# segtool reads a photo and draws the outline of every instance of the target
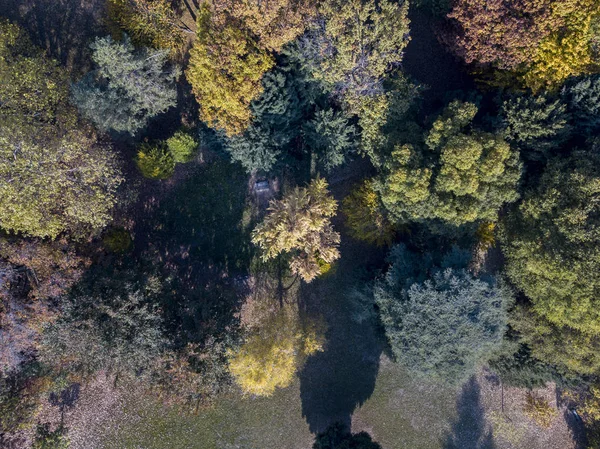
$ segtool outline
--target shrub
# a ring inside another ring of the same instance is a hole
[[[193,137],[187,133],[182,131],[176,131],[173,136],[166,140],[166,144],[173,158],[176,163],[183,163],[191,161],[198,146],[198,142]]]
[[[136,159],[136,163],[140,171],[144,177],[152,179],[167,179],[174,173],[175,161],[173,156],[164,145],[158,145],[142,144],[138,152]]]
[[[556,410],[544,399],[535,395],[533,392],[527,392],[526,399],[526,403],[524,407],[524,412],[527,416],[535,421],[540,427],[547,428],[551,426],[553,420],[558,414]]]

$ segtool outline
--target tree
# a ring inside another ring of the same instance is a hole
[[[334,111],[333,109],[326,109],[317,111],[312,119],[304,125],[304,131],[306,143],[312,150],[314,169],[318,165],[328,172],[343,163],[347,154],[353,149],[354,145],[355,128],[349,122],[349,118],[343,113]]]
[[[583,130],[586,135],[591,135],[600,128],[600,74],[583,78],[565,86],[562,91],[562,96],[566,101],[575,120],[576,126]]]
[[[338,249],[340,238],[339,234],[333,230],[330,220],[336,213],[337,203],[327,190],[327,182],[321,178],[316,178],[305,188],[296,187],[282,199],[270,201],[269,212],[261,224],[254,229],[252,240],[262,251],[262,260],[267,261],[283,254],[290,254],[290,270],[308,283],[321,273],[324,266],[331,264],[340,257]]]
[[[229,360],[229,368],[236,381],[245,393],[261,396],[270,396],[278,388],[284,388],[290,385],[295,374],[302,364],[305,358],[322,349],[321,338],[314,327],[304,324],[300,321],[296,310],[284,306],[257,329],[252,332],[241,346],[237,352],[231,352]]]
[[[380,193],[383,204],[397,222],[416,221],[439,219],[454,225],[458,225],[479,220],[495,221],[500,207],[518,199],[517,185],[522,171],[517,153],[499,134],[490,134],[476,129],[470,132],[466,130],[471,123],[477,111],[475,104],[453,101],[443,112],[434,123],[425,137],[425,149],[408,145],[397,145],[386,162],[386,167],[376,185],[376,190]]]
[[[211,127],[222,129],[229,135],[240,134],[251,122],[250,103],[262,93],[261,78],[274,64],[273,58],[266,51],[259,47],[254,39],[239,21],[227,21],[223,23],[216,20],[208,5],[204,2],[198,12],[197,21],[198,27],[197,38],[190,52],[190,59],[186,75],[200,106],[200,118]]]
[[[349,228],[349,232],[352,237],[379,246],[389,245],[392,241],[395,234],[395,227],[389,220],[385,209],[377,193],[374,189],[372,180],[368,180],[353,189],[349,195],[343,201],[342,211],[346,217],[346,223]]]
[[[0,123],[19,129],[34,125],[40,134],[42,130],[55,134],[73,126],[77,119],[75,110],[69,103],[69,75],[56,61],[46,57],[42,51],[34,46],[25,31],[5,19],[0,18]]]
[[[342,95],[352,103],[353,99],[381,92],[381,84],[386,72],[401,62],[404,49],[409,41],[408,2],[397,3],[385,0],[378,2],[370,0],[328,0],[322,4],[319,11],[325,20],[323,46],[321,53],[320,70],[314,75],[331,85],[334,91]]]
[[[166,179],[172,176],[175,168],[175,160],[173,155],[165,144],[149,144],[145,143],[141,145],[136,157],[136,164],[144,177],[152,179]]]
[[[511,212],[503,222],[500,235],[506,260],[506,271],[511,280],[532,300],[532,311],[556,326],[566,326],[588,335],[599,335],[600,327],[597,293],[600,289],[600,278],[596,275],[600,268],[600,259],[598,226],[600,187],[599,157],[595,148],[573,152],[571,156],[550,161],[536,189],[529,191],[520,206]]]
[[[552,33],[542,40],[528,64],[523,79],[525,85],[535,91],[542,89],[556,90],[568,77],[589,73],[597,69],[597,64],[594,64],[591,41],[592,41],[592,22],[593,18],[600,16],[600,4],[595,0],[566,0],[556,4],[553,10],[553,16],[555,23]]]
[[[214,2],[215,14],[219,17],[216,19],[223,22],[233,20],[242,24],[256,39],[259,46],[269,51],[279,52],[285,44],[292,41],[302,34],[316,13],[314,3],[306,0],[270,0],[266,1],[250,0],[219,0]]]
[[[541,41],[551,33],[559,25],[554,23],[552,11],[553,0],[526,0],[515,2],[509,2],[502,0],[456,0],[448,17],[451,21],[452,29],[450,35],[446,37],[452,51],[469,63],[490,64],[498,68],[511,70],[531,60]]]
[[[176,55],[181,51],[186,39],[185,35],[192,32],[179,18],[175,12],[169,0],[108,0],[108,15],[119,24],[134,40],[137,44],[150,46],[156,48],[169,50]]]
[[[316,436],[315,441],[313,445],[313,449],[381,449],[381,446],[377,443],[372,441],[371,436],[365,432],[361,432],[357,434],[351,434],[345,425],[340,423],[336,423],[329,426],[327,429]]]
[[[167,52],[162,50],[151,50],[144,48],[136,51],[126,35],[121,42],[114,41],[111,37],[97,38],[91,46],[93,53],[92,58],[97,67],[72,87],[73,100],[82,114],[88,118],[101,130],[106,131],[127,132],[133,135],[147,124],[150,119],[176,105],[177,95],[175,81],[179,75],[178,68],[165,68],[167,61]]]
[[[401,363],[416,374],[429,376],[451,384],[458,384],[473,374],[481,363],[485,362],[492,352],[501,345],[508,318],[507,310],[512,300],[511,292],[490,276],[476,277],[466,270],[466,255],[455,250],[436,264],[431,262],[435,256],[430,254],[419,256],[408,252],[403,244],[392,249],[390,256],[391,265],[386,276],[376,282],[374,293],[375,301],[379,308],[381,320],[393,352]]]
[[[189,134],[183,131],[177,131],[165,142],[167,147],[173,158],[176,163],[185,163],[191,161],[198,147],[198,142]]]
[[[522,149],[522,153],[526,158],[536,160],[548,158],[550,151],[560,146],[569,138],[571,129],[566,105],[559,100],[550,101],[543,96],[520,96],[508,100],[503,103],[501,112],[502,124],[506,138],[509,142],[514,143]]]
[[[157,304],[157,299],[161,286],[156,277],[140,278],[130,271],[121,269],[118,274],[110,277],[99,276],[90,283],[82,283],[62,301],[63,315],[55,322],[45,329],[40,359],[50,366],[81,376],[89,376],[100,370],[106,370],[117,375],[138,377],[149,374],[155,363],[164,353],[170,341],[165,335],[163,329],[164,323]]]
[[[104,227],[111,219],[111,210],[116,202],[116,191],[123,179],[115,156],[107,145],[96,141],[94,136],[78,131],[71,131],[62,138],[49,140],[42,136],[36,136],[34,128],[27,133],[0,125],[0,226],[6,230],[31,236],[56,238],[62,232],[84,232]]]

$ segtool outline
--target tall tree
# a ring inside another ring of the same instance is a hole
[[[436,264],[431,262],[436,256],[431,254],[420,255],[412,254],[401,244],[391,250],[390,257],[391,266],[386,276],[378,281],[375,286],[374,295],[385,331],[395,356],[415,374],[429,376],[447,383],[459,383],[473,374],[478,366],[496,349],[501,345],[508,317],[507,310],[512,300],[511,292],[497,283],[493,277],[476,277],[466,269],[467,256],[459,251],[453,251]]]
[[[91,46],[93,53],[92,58],[97,67],[72,87],[73,99],[82,114],[88,118],[101,130],[106,131],[127,132],[133,135],[147,124],[150,119],[176,105],[177,97],[175,82],[179,75],[178,68],[167,68],[167,52],[162,50],[135,49],[126,35],[121,42],[114,41],[111,37],[97,38]]]
[[[598,306],[598,293],[600,289],[600,278],[597,274],[600,268],[599,200],[600,196],[600,160],[596,147],[583,151],[575,151],[570,157],[551,160],[540,180],[537,188],[529,192],[520,206],[507,216],[503,223],[501,234],[506,261],[506,271],[512,281],[532,300],[534,312],[556,326],[567,326],[589,335],[598,335],[600,331],[600,312]]]
[[[425,146],[397,145],[386,163],[386,167],[376,185],[384,205],[396,221],[400,222],[439,219],[454,225],[458,225],[479,220],[495,221],[501,205],[515,201],[518,197],[517,186],[522,171],[518,153],[498,134],[492,134],[475,129],[468,131],[478,108],[473,104],[454,101],[439,116],[425,136]]]
[[[355,104],[364,96],[369,96],[382,92],[382,82],[387,71],[399,65],[402,60],[404,49],[409,41],[408,2],[377,1],[369,0],[327,0],[320,5],[319,13],[325,18],[324,35],[321,39],[318,66],[315,76],[328,83],[335,92],[342,94],[349,104]]]
[[[185,35],[192,32],[180,19],[173,8],[172,3],[168,0],[108,0],[108,7],[109,17],[116,21],[134,40],[137,44],[150,46],[156,48],[167,49],[174,53],[180,52],[185,42]]]
[[[305,188],[297,187],[282,199],[272,201],[269,208],[269,212],[261,224],[257,226],[253,232],[253,241],[262,251],[262,259],[266,261],[287,253],[290,257],[290,270],[308,283],[322,273],[322,267],[331,264],[340,257],[338,247],[340,240],[339,234],[333,230],[330,219],[336,214],[337,203],[327,190],[327,182],[321,178],[316,178]]]
[[[563,88],[562,94],[568,104],[569,108],[575,119],[575,125],[584,131],[585,135],[591,135],[600,128],[600,74],[580,79],[575,82],[568,85]]]
[[[199,10],[197,20],[198,27],[197,38],[190,52],[190,60],[186,75],[200,106],[200,115],[202,120],[212,127],[222,129],[229,135],[240,134],[251,122],[250,102],[262,93],[261,78],[274,64],[272,56],[258,45],[250,33],[243,27],[243,23],[237,20],[218,21],[208,5],[204,3]]]

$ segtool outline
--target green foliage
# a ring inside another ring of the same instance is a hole
[[[114,154],[104,145],[99,145],[91,138],[80,132],[72,132],[59,139],[47,140],[40,136],[37,140],[33,128],[28,135],[4,127],[0,123],[0,227],[13,232],[18,232],[32,236],[56,238],[62,231],[76,232],[102,228],[111,220],[111,210],[116,201],[116,191],[123,179]]]
[[[580,79],[577,82],[569,84],[563,88],[562,92],[563,96],[567,102],[570,110],[574,117],[576,126],[583,130],[587,135],[591,135],[600,128],[600,75],[596,75]]]
[[[409,40],[408,2],[376,1],[370,0],[327,0],[320,5],[320,12],[325,20],[320,59],[316,62],[318,69],[313,75],[328,84],[333,91],[342,94],[350,107],[363,96],[368,96],[381,92],[381,85],[386,72],[401,62],[404,50]]]
[[[372,441],[371,436],[365,432],[361,432],[357,434],[351,434],[348,430],[346,426],[340,423],[336,423],[329,426],[325,431],[318,434],[313,445],[313,449],[381,449],[381,446],[377,443]]]
[[[551,101],[542,96],[522,96],[507,100],[503,104],[501,113],[506,139],[510,142],[515,144],[523,150],[522,154],[527,158],[536,160],[548,158],[551,150],[561,146],[569,137],[571,129],[566,105],[559,100]]]
[[[190,32],[178,18],[169,0],[108,0],[107,8],[109,17],[117,22],[138,44],[167,49],[174,53],[180,53],[185,42],[185,32]]]
[[[395,234],[395,228],[388,218],[384,207],[376,191],[374,190],[372,181],[368,180],[363,183],[352,190],[352,191],[343,201],[342,211],[346,217],[346,222],[351,236],[357,239],[380,246],[389,245],[392,241]]]
[[[438,263],[432,263],[432,254],[418,255],[410,253],[402,244],[393,248],[389,258],[391,266],[385,277],[377,281],[374,292],[375,301],[379,308],[381,320],[393,352],[399,361],[416,375],[427,376],[452,384],[458,384],[473,374],[479,365],[485,362],[492,352],[501,345],[507,322],[507,310],[512,300],[511,292],[492,277],[476,278],[466,268],[465,255],[455,250]]]
[[[73,100],[82,114],[88,118],[100,129],[104,131],[128,132],[133,135],[147,124],[150,119],[176,105],[177,97],[175,82],[179,75],[179,70],[175,68],[165,68],[167,61],[167,52],[160,50],[151,50],[144,48],[136,51],[128,37],[124,36],[122,41],[118,42],[109,37],[97,38],[91,46],[93,53],[92,58],[97,67],[72,87]]]
[[[183,131],[176,131],[173,136],[166,140],[167,147],[173,158],[176,163],[183,163],[188,162],[193,159],[195,153],[198,147],[198,144],[191,135]]]
[[[530,298],[533,304],[533,311],[557,326],[566,326],[590,335],[598,335],[600,331],[600,313],[597,296],[600,279],[595,275],[600,269],[599,231],[600,159],[596,148],[583,151],[574,151],[570,157],[550,161],[535,190],[528,192],[520,206],[507,216],[501,234],[506,261],[506,271],[511,280]]]
[[[321,274],[321,264],[326,263],[330,264],[340,257],[338,248],[340,237],[338,233],[333,230],[331,219],[336,213],[337,203],[328,191],[326,181],[321,178],[316,178],[305,188],[297,187],[286,195],[282,200],[271,200],[268,216],[253,231],[253,243],[262,249],[262,260],[267,261],[283,254],[291,255],[290,269],[308,283]]]
[[[172,176],[175,168],[175,160],[172,153],[169,150],[167,146],[161,143],[159,144],[153,144],[143,143],[138,151],[136,158],[136,164],[143,176],[152,179],[166,179]]]
[[[39,134],[43,130],[61,130],[73,126],[76,120],[76,115],[73,108],[69,103],[69,77],[67,72],[55,61],[45,56],[41,50],[34,47],[25,31],[5,19],[0,18],[0,123],[7,125],[11,124],[20,129],[29,125],[35,125]]]
[[[149,372],[163,353],[170,341],[164,336],[162,316],[157,306],[161,285],[157,278],[150,276],[142,278],[128,270],[120,270],[118,275],[104,276],[100,275],[89,283],[82,283],[67,297],[63,299],[63,315],[55,322],[45,329],[43,347],[41,358],[47,364],[84,376],[92,375],[96,372],[103,369],[119,375],[140,376]]]
[[[311,120],[304,125],[305,139],[310,148],[317,154],[319,165],[323,167],[325,171],[329,171],[343,163],[347,154],[354,146],[354,141],[355,129],[349,122],[348,117],[343,113],[334,111],[333,109],[317,110],[312,120]]]
[[[503,383],[509,386],[531,389],[535,388],[544,387],[546,383],[556,379],[557,375],[555,370],[549,365],[539,360],[533,356],[530,348],[520,340],[515,338],[508,338],[504,340],[502,345],[492,357],[489,362],[489,366],[500,378]]]
[[[0,434],[7,433],[11,433],[28,427],[37,412],[39,407],[38,396],[36,390],[39,389],[38,380],[34,376],[28,377],[26,368],[21,370],[15,370],[0,376]]]
[[[61,426],[57,427],[54,431],[50,431],[50,424],[46,423],[37,425],[35,439],[32,446],[32,449],[68,449],[70,444],[66,434],[66,429]]]
[[[524,408],[524,412],[527,416],[535,421],[537,425],[543,428],[549,428],[554,420],[558,415],[557,410],[550,405],[548,401],[536,395],[529,391],[526,395],[526,403]]]
[[[515,201],[518,197],[517,186],[521,173],[521,166],[518,155],[500,135],[476,130],[467,130],[477,111],[475,104],[453,101],[433,124],[425,139],[426,147],[407,145],[395,147],[387,161],[383,174],[376,184],[376,190],[380,193],[382,202],[395,220],[401,222],[439,219],[456,226],[479,220],[495,221],[499,209],[505,204]]]

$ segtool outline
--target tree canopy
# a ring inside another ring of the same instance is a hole
[[[493,350],[501,345],[508,318],[507,310],[512,300],[511,292],[490,276],[476,277],[466,269],[467,256],[456,249],[436,263],[432,254],[417,255],[409,252],[403,244],[391,249],[389,260],[391,265],[386,275],[376,283],[374,291],[375,302],[379,307],[381,320],[393,352],[400,362],[415,374],[427,376],[447,383],[460,383],[473,374],[479,365],[485,362]]]
[[[128,132],[132,135],[147,125],[150,119],[176,105],[177,97],[175,82],[179,75],[178,68],[167,68],[167,52],[160,50],[152,50],[144,48],[136,50],[128,37],[124,36],[122,42],[115,41],[110,37],[97,38],[91,46],[93,53],[92,57],[97,67],[72,87],[73,100],[82,114],[89,119],[102,131]]]

